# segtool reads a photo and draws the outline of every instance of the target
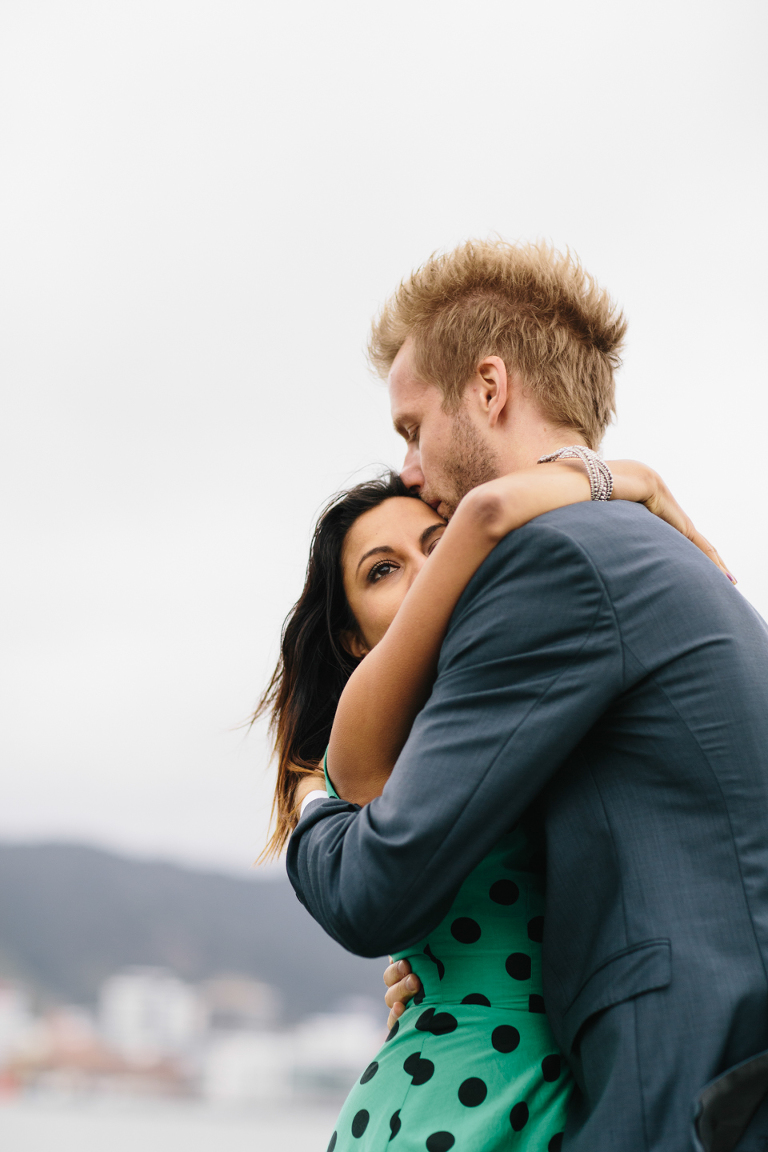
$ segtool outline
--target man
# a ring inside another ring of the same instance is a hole
[[[547,912],[543,948],[545,1000],[555,1038],[571,1066],[577,1086],[563,1143],[563,1152],[752,1152],[768,1149],[768,786],[768,633],[760,618],[692,545],[640,506],[617,503],[574,505],[540,517],[501,542],[464,592],[444,641],[436,683],[381,797],[363,809],[335,800],[310,804],[288,847],[289,874],[300,898],[327,931],[353,952],[373,956],[420,940],[441,920],[463,879],[538,796],[546,824]],[[388,376],[393,419],[408,445],[402,478],[447,517],[471,487],[573,443],[597,447],[613,409],[613,376],[624,331],[623,317],[574,260],[542,247],[498,243],[472,243],[430,261],[400,287],[373,328],[372,360]]]

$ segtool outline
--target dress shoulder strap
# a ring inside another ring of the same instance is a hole
[[[328,753],[327,748],[323,760],[323,768],[326,784],[326,789],[329,796],[333,798],[339,798],[337,793],[334,788],[329,776],[327,764]]]

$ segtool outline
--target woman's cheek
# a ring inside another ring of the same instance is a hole
[[[399,606],[399,599],[391,595],[377,605],[377,611],[375,619],[372,621],[373,643],[376,644],[382,639],[393,620]]]

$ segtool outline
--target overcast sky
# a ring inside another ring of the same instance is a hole
[[[272,783],[265,739],[239,730],[274,662],[282,619],[300,591],[312,519],[327,496],[377,463],[401,460],[383,389],[367,372],[363,349],[370,317],[402,276],[436,249],[489,233],[568,244],[627,310],[630,337],[619,381],[619,421],[605,442],[606,455],[640,457],[657,467],[740,580],[739,590],[768,616],[766,520],[766,125],[765,5],[757,2],[402,2],[257,3],[232,0],[4,1],[0,18],[0,273],[2,294],[4,621],[1,836],[77,838],[143,853],[245,870],[263,845]]]

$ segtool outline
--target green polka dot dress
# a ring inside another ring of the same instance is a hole
[[[559,1152],[572,1081],[551,1034],[542,999],[541,948],[544,903],[543,879],[535,861],[537,840],[520,826],[501,840],[464,882],[446,918],[427,938],[393,958],[409,960],[424,990],[412,1001],[348,1096],[329,1142],[327,1152],[399,1152]]]

